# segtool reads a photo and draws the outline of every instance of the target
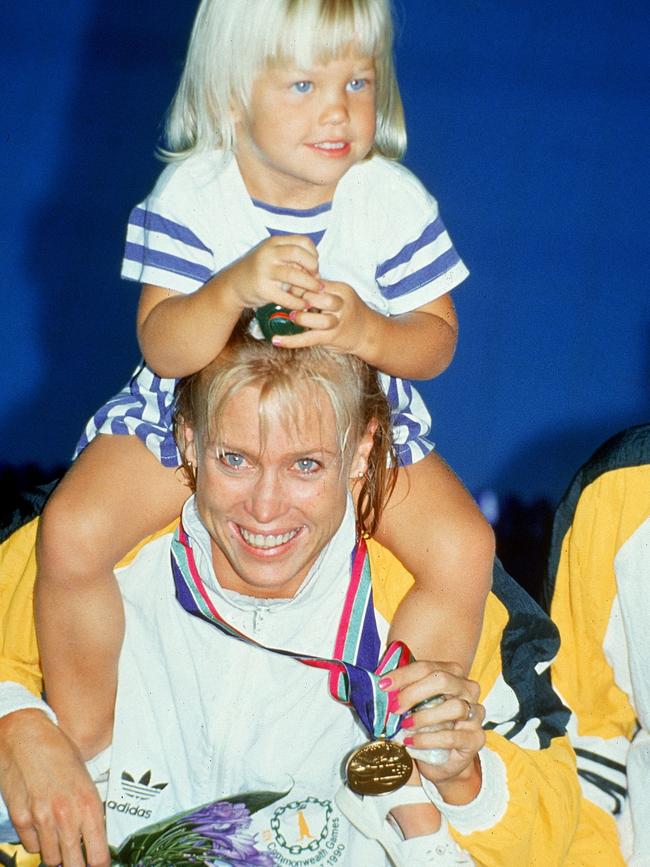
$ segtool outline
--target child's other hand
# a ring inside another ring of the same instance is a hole
[[[318,273],[318,254],[314,244],[310,238],[297,235],[272,236],[262,242],[232,266],[230,284],[239,306],[254,309],[269,303],[274,303],[293,310],[305,310],[308,305],[302,296],[307,292],[318,293],[321,283]]]
[[[274,344],[286,348],[298,348],[319,345],[323,345],[347,354],[354,354],[364,358],[364,345],[372,319],[377,314],[369,308],[348,284],[334,281],[322,281],[320,291],[309,291],[304,294],[303,299],[310,309],[296,312],[292,317],[295,322],[307,330],[301,334],[283,336],[279,339],[274,338]]]

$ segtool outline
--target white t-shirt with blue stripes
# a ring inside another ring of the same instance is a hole
[[[167,166],[148,198],[134,209],[129,220],[122,273],[125,278],[187,294],[199,289],[204,283],[272,234],[303,234],[312,237],[318,248],[320,273],[324,278],[348,283],[369,306],[388,317],[419,308],[456,287],[468,274],[439,216],[437,202],[405,167],[377,155],[352,167],[339,182],[332,202],[307,210],[281,209],[250,198],[235,160],[210,151]],[[176,380],[157,377],[144,363],[139,366],[125,388],[111,399],[89,421],[76,453],[99,433],[137,435],[165,466],[176,467],[181,460],[172,435],[173,394]],[[411,382],[382,374],[381,379],[393,412],[394,443],[400,464],[412,464],[434,449],[429,437],[431,419],[423,401]]]

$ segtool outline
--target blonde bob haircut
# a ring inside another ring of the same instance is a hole
[[[377,125],[373,151],[392,159],[400,159],[406,150],[406,134],[402,104],[393,63],[393,27],[390,0],[202,0],[197,12],[190,40],[186,62],[177,91],[168,114],[165,133],[166,145],[160,152],[165,160],[183,159],[197,152],[217,149],[229,153],[234,152],[236,145],[232,108],[236,106],[248,109],[253,81],[263,69],[288,62],[305,69],[343,56],[351,49],[375,60]]]
[[[342,473],[348,473],[354,451],[369,426],[374,423],[373,443],[365,476],[357,481],[357,525],[359,534],[371,535],[376,531],[383,508],[395,485],[396,463],[392,443],[390,409],[375,370],[354,356],[335,353],[320,347],[292,350],[280,349],[248,335],[243,322],[235,331],[224,351],[205,369],[180,381],[177,387],[174,417],[174,431],[182,456],[185,450],[184,426],[189,426],[203,446],[220,447],[222,435],[220,425],[225,405],[248,386],[260,388],[260,430],[264,442],[266,421],[278,406],[287,425],[299,423],[304,406],[329,400],[334,412]],[[183,469],[191,488],[195,489],[194,470],[183,457]]]

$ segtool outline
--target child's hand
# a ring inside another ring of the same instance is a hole
[[[364,357],[364,344],[368,330],[371,326],[372,317],[378,315],[371,310],[348,284],[331,281],[321,281],[321,291],[309,291],[304,294],[302,299],[310,309],[296,312],[291,319],[307,330],[301,334],[274,338],[272,343],[285,348],[298,348],[319,345],[325,345],[340,352]]]
[[[422,702],[434,696],[444,696],[445,701],[430,707],[416,710],[402,721],[404,744],[418,750],[445,750],[450,752],[447,762],[435,765],[416,760],[420,773],[436,784],[445,798],[444,787],[449,784],[471,785],[471,774],[480,774],[476,765],[476,755],[485,743],[485,734],[482,727],[486,709],[479,703],[479,685],[463,676],[461,667],[457,663],[449,662],[440,663],[420,660],[390,673],[386,689],[390,697],[390,710],[405,714]]]
[[[318,293],[321,283],[318,273],[318,257],[315,245],[308,237],[295,235],[269,237],[231,267],[229,284],[241,308],[255,309],[268,303],[274,303],[293,310],[305,310],[308,305],[302,297],[306,292]]]

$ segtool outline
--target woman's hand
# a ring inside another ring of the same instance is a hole
[[[29,709],[14,712],[0,719],[0,787],[11,819],[25,849],[30,852],[40,852],[43,864],[67,867],[109,867],[110,861],[104,825],[103,807],[96,789],[76,748],[63,732],[41,711]]]
[[[405,746],[420,750],[448,750],[448,760],[441,764],[430,764],[418,759],[417,766],[422,775],[436,784],[443,798],[450,803],[467,803],[475,797],[481,786],[480,764],[476,755],[486,742],[482,725],[485,715],[484,707],[479,703],[480,689],[477,683],[464,677],[460,665],[451,662],[418,661],[392,672],[388,677],[390,683],[385,686],[390,696],[390,710],[407,715],[402,724]],[[443,701],[430,707],[413,709],[418,705],[435,696],[444,696]]]

